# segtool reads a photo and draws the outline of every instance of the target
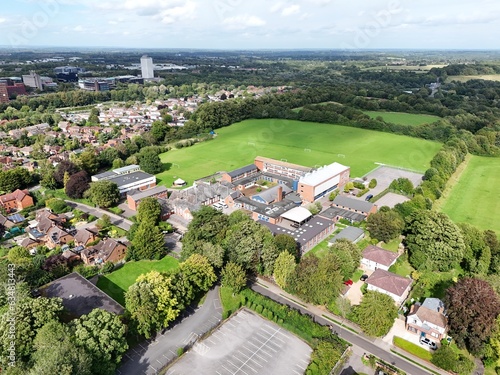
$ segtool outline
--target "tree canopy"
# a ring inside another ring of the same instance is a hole
[[[119,202],[120,196],[119,190],[117,184],[111,181],[104,180],[90,183],[90,188],[86,192],[85,196],[87,196],[92,202],[98,206],[103,208],[107,208],[112,206]]]
[[[365,333],[371,336],[380,337],[388,333],[394,322],[397,317],[397,308],[394,303],[394,301],[390,296],[377,292],[369,291],[364,295],[360,304],[354,308],[354,313],[356,317],[356,320]]]

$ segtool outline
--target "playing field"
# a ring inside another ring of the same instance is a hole
[[[159,184],[170,187],[175,179],[180,178],[191,184],[197,179],[221,171],[229,171],[253,163],[255,156],[263,156],[311,167],[329,164],[335,161],[351,167],[351,176],[361,176],[374,169],[380,163],[417,170],[424,172],[429,166],[429,162],[441,147],[439,143],[420,139],[344,126],[285,120],[249,120],[217,130],[218,136],[213,140],[178,150],[173,150],[161,155],[161,159],[168,169],[157,176]]]
[[[500,236],[500,189],[497,188],[500,184],[500,158],[492,158],[472,156],[467,167],[445,201],[442,206],[442,211],[449,215],[453,221],[470,223],[481,229],[492,229]]]
[[[414,125],[430,124],[435,122],[441,119],[437,116],[421,114],[416,114],[396,112],[372,111],[364,111],[362,112],[374,119],[379,116],[383,118],[384,121],[395,124],[406,125]]]
[[[158,261],[152,261],[146,260],[126,263],[123,267],[105,276],[100,277],[97,283],[97,287],[99,288],[123,306],[125,305],[124,294],[132,284],[136,281],[137,277],[153,270],[164,272],[175,268],[179,265],[177,259],[167,256]]]

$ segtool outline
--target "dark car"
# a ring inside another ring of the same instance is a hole
[[[368,275],[364,274],[360,277],[360,281],[366,281],[368,279]]]
[[[367,201],[368,201],[373,198],[373,194],[369,194],[365,199]]]
[[[423,345],[425,345],[429,347],[433,350],[436,350],[437,348],[437,347],[436,343],[432,341],[427,338],[421,338],[420,340],[420,344]]]

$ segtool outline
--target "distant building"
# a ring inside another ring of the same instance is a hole
[[[153,62],[152,58],[147,56],[148,55],[145,55],[141,57],[141,68],[142,78],[145,79],[150,79],[154,78],[154,69]]]
[[[81,89],[88,91],[109,91],[110,89],[110,85],[108,81],[106,80],[94,78],[92,79],[82,79],[78,81],[78,84]]]
[[[80,73],[85,72],[85,69],[83,68],[71,66],[60,66],[62,67],[58,67],[54,68],[54,73],[59,74],[76,74]]]
[[[102,173],[91,177],[92,182],[107,180],[116,183],[122,196],[128,192],[134,190],[143,191],[152,188],[156,186],[156,177],[140,170],[139,165],[131,165]]]
[[[37,89],[41,91],[43,90],[43,84],[40,75],[36,74],[36,72],[32,71],[31,70],[29,75],[24,75],[22,76],[23,82],[26,86],[31,87]]]
[[[5,82],[0,82],[0,103],[8,103],[9,101],[9,95],[7,89],[7,83]]]
[[[105,172],[95,175],[91,177],[91,181],[95,182],[97,181],[108,180],[116,177],[122,175],[129,174],[135,172],[140,171],[140,167],[141,166],[133,164],[135,165],[131,165]]]
[[[156,186],[156,187],[144,191],[136,190],[129,191],[127,194],[127,201],[128,207],[132,210],[136,211],[140,203],[143,199],[151,197],[154,198],[168,198],[168,189],[164,186]]]

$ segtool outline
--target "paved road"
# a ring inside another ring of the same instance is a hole
[[[177,357],[177,350],[190,344],[220,323],[222,316],[222,309],[219,294],[219,287],[217,286],[209,291],[202,306],[196,310],[191,309],[191,315],[185,318],[163,334],[159,334],[155,339],[151,339],[128,351],[124,357],[122,366],[117,371],[117,375],[130,375],[155,374],[167,364]]]
[[[250,287],[255,291],[272,299],[283,304],[290,306],[299,310],[303,313],[308,314],[313,316],[316,322],[325,325],[334,325],[338,335],[347,341],[363,349],[365,352],[370,353],[382,359],[387,362],[392,364],[404,371],[410,375],[429,375],[430,373],[417,366],[410,363],[398,356],[386,351],[367,339],[337,325],[333,322],[311,312],[307,309],[300,305],[296,304],[289,300],[277,294],[270,290],[255,283]]]
[[[130,228],[133,224],[133,222],[120,216],[105,210],[93,207],[83,204],[68,200],[66,201],[70,207],[76,208],[91,215],[93,215],[99,218],[105,214],[109,216],[112,224],[126,231],[130,230]]]

